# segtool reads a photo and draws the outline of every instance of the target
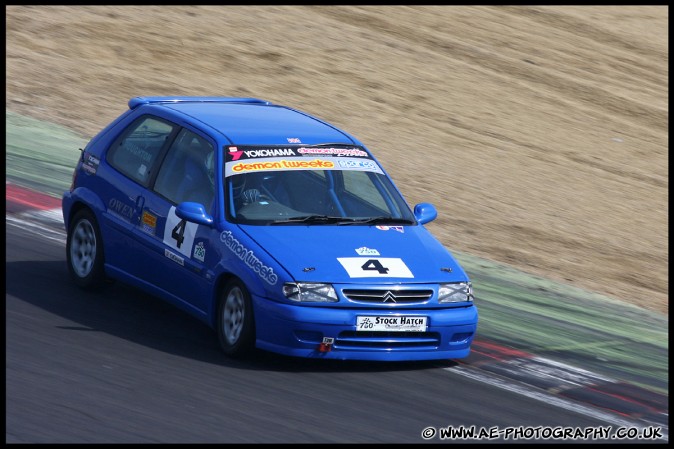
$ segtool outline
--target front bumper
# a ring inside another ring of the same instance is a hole
[[[398,361],[459,359],[467,357],[477,328],[478,314],[476,306],[438,309],[418,308],[387,310],[373,309],[355,309],[303,306],[279,303],[253,295],[257,339],[256,346],[261,349],[290,356],[331,359],[385,361]],[[428,327],[426,332],[356,332],[356,319],[358,315],[394,316],[399,315],[428,317]],[[328,352],[319,350],[324,337],[334,338]]]

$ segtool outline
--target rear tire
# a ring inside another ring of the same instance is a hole
[[[101,235],[94,215],[87,209],[82,209],[76,213],[71,222],[67,233],[66,250],[68,268],[72,279],[80,287],[88,290],[101,288],[105,280],[103,247]]]
[[[250,353],[254,346],[255,340],[255,329],[252,302],[249,292],[243,283],[237,279],[232,279],[224,286],[218,303],[217,332],[220,345],[223,351],[229,356],[235,358],[240,358]]]

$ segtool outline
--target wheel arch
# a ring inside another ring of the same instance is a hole
[[[88,209],[100,223],[100,220],[96,210],[105,211],[106,209],[105,205],[100,198],[88,189],[80,187],[74,190],[70,195],[69,200],[72,202],[69,208],[67,217],[64,216],[66,231],[70,225],[75,214],[84,209]]]
[[[87,210],[91,213],[96,217],[94,212],[90,206],[80,201],[76,201],[72,206],[69,212],[66,225],[66,228],[71,225],[74,217],[78,213],[82,210]]]

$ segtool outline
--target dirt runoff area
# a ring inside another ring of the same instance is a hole
[[[156,95],[251,96],[301,109],[331,122],[361,139],[371,149],[399,186],[409,203],[433,202],[440,217],[427,226],[448,248],[509,264],[525,271],[601,293],[651,310],[668,313],[668,6],[23,6],[6,6],[6,109],[67,126],[88,138],[126,109],[130,97]]]

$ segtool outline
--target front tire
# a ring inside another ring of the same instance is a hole
[[[82,209],[76,213],[72,220],[68,231],[66,245],[66,252],[68,268],[72,278],[79,287],[90,290],[99,288],[103,285],[105,278],[103,248],[101,235],[94,215],[88,209]]]
[[[220,345],[223,351],[230,357],[237,358],[247,355],[253,348],[255,340],[255,331],[253,309],[250,294],[244,284],[235,278],[226,283],[223,289],[218,303],[217,332]]]

